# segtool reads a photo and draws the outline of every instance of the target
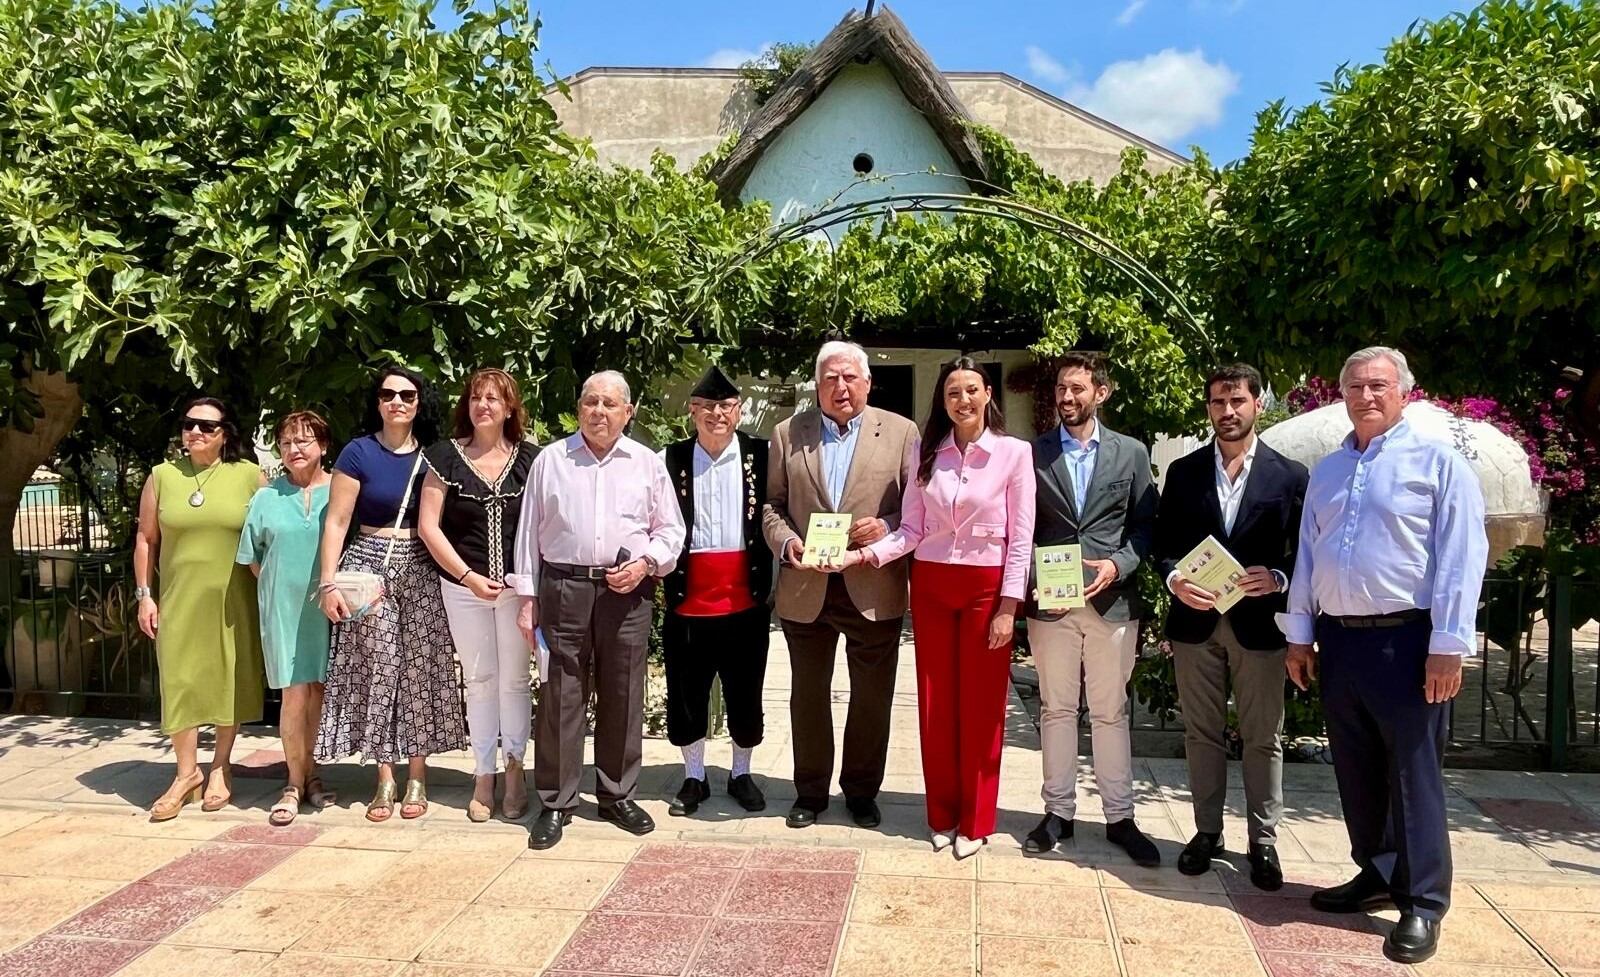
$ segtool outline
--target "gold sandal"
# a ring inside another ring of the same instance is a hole
[[[172,820],[180,814],[183,807],[201,799],[205,778],[197,769],[196,774],[197,779],[192,787],[187,788],[174,798],[170,792],[157,799],[150,809],[149,820],[153,822],[162,822]]]
[[[401,802],[401,818],[406,819],[416,819],[427,813],[428,803],[423,780],[408,780],[404,796]],[[407,814],[407,808],[421,808],[415,813]]]
[[[373,798],[366,810],[366,820],[380,823],[388,820],[392,816],[395,802],[396,790],[396,783],[392,780],[379,782]]]

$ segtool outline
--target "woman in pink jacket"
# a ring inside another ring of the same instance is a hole
[[[942,367],[918,450],[917,471],[906,482],[899,529],[869,547],[845,553],[843,568],[865,561],[879,566],[914,551],[909,594],[916,651],[919,718],[928,817],[935,851],[953,846],[957,859],[975,854],[994,830],[1015,613],[1025,591],[1032,550],[1035,480],[1030,443],[1005,435],[1002,415],[987,376],[978,362],[962,356]]]

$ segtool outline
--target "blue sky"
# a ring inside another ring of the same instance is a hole
[[[1011,73],[1181,152],[1196,143],[1222,163],[1246,153],[1256,111],[1278,97],[1296,106],[1314,100],[1339,64],[1377,61],[1386,43],[1418,19],[1432,19],[1474,4],[1441,0],[1057,0],[1048,3],[1007,0],[905,0],[891,5],[938,64],[948,70],[995,70]],[[849,8],[850,2],[709,2],[705,0],[548,0],[539,6],[544,20],[544,55],[562,75],[593,65],[685,66],[735,63],[773,41],[819,41]],[[440,24],[452,22],[448,2],[441,2]]]

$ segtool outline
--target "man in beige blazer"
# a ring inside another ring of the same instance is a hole
[[[880,568],[863,564],[835,574],[801,566],[805,532],[813,512],[837,512],[851,515],[850,546],[855,549],[876,542],[898,526],[904,482],[917,437],[916,425],[903,417],[866,405],[871,383],[868,357],[858,345],[834,341],[823,345],[816,362],[818,408],[802,411],[777,426],[770,446],[764,536],[780,561],[775,604],[789,650],[792,671],[791,716],[797,800],[786,821],[790,827],[808,827],[827,806],[834,759],[831,683],[839,637],[844,635],[851,690],[845,731],[840,786],[853,821],[860,827],[876,827],[882,819],[875,800],[883,781],[901,630],[907,603],[907,561],[902,559]]]

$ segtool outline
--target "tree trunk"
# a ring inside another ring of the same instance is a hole
[[[43,409],[43,415],[35,419],[33,430],[25,433],[13,427],[0,428],[0,526],[5,530],[0,545],[0,561],[8,562],[15,553],[14,527],[23,492],[35,470],[52,456],[61,440],[72,430],[82,414],[83,401],[79,384],[62,373],[27,370],[23,385],[37,396]]]

